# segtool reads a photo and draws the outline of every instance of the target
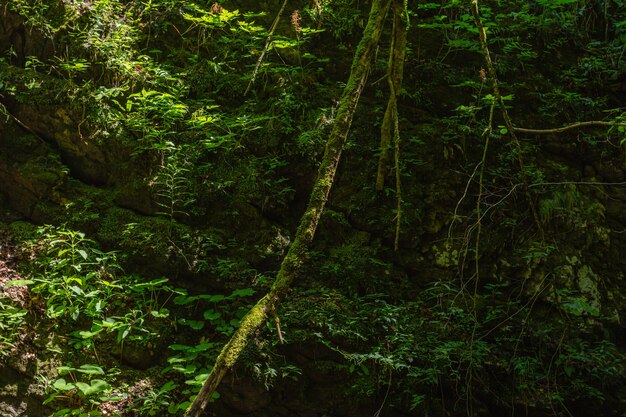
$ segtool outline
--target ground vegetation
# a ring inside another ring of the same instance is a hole
[[[0,414],[4,416],[319,416],[622,416],[626,411],[625,349],[624,340],[626,248],[626,3],[620,0],[466,0],[414,2],[396,0],[228,1],[135,0],[7,0],[0,2],[0,248]]]

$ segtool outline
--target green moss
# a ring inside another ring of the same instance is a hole
[[[68,82],[30,69],[25,69],[10,65],[0,60],[0,80],[4,85],[5,90],[12,94],[18,102],[30,105],[34,103],[40,105],[53,104],[66,105],[68,89]]]
[[[38,183],[46,186],[52,188],[59,186],[64,179],[67,173],[67,169],[62,165],[58,159],[51,155],[49,156],[39,157],[28,161],[19,167],[19,174],[33,183]]]
[[[146,250],[150,248],[154,250],[158,247],[162,250],[161,245],[157,242],[153,242],[147,247],[142,245],[148,240],[156,239],[159,234],[167,230],[169,222],[164,219],[140,216],[130,210],[117,207],[113,207],[104,213],[104,217],[97,232],[98,240],[109,245],[120,247],[124,247],[130,250]]]
[[[6,384],[1,387],[0,388],[0,396],[3,397],[7,396],[8,397],[17,397],[18,395],[18,384]]]
[[[9,224],[8,229],[11,235],[16,238],[17,241],[27,241],[33,239],[36,234],[36,226],[31,223],[23,221],[17,221]]]
[[[446,241],[441,247],[434,245],[431,248],[434,254],[434,261],[436,265],[442,267],[446,268],[454,266],[458,264],[459,257],[459,253],[457,249],[452,249],[452,245]]]
[[[578,287],[588,303],[596,311],[601,311],[601,295],[598,288],[599,278],[588,265],[583,265],[577,270]]]
[[[233,367],[241,354],[256,332],[267,320],[267,312],[270,302],[270,297],[266,295],[252,308],[242,320],[240,326],[227,345],[223,349],[216,363],[216,367],[222,361],[227,368]]]

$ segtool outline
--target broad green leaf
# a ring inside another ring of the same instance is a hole
[[[203,316],[205,319],[210,321],[218,319],[221,317],[221,313],[216,311],[212,309],[208,309],[210,310],[206,310],[203,314]]]
[[[65,280],[67,284],[74,282],[79,283],[77,284],[81,286],[83,285],[83,281],[82,278],[75,276],[71,276],[73,277],[69,277]]]
[[[84,295],[84,291],[79,287],[77,286],[71,286],[70,289],[75,293],[78,295]]]
[[[193,329],[196,330],[200,330],[204,327],[205,323],[204,321],[194,320],[181,318],[178,321],[180,324],[188,326]]]
[[[59,390],[64,391],[75,389],[77,387],[73,384],[67,382],[64,378],[60,378],[54,382],[53,387]]]
[[[169,316],[169,310],[166,308],[162,308],[158,310],[159,311],[154,310],[150,312],[151,315],[157,318],[164,318]]]
[[[104,380],[94,379],[89,384],[82,382],[77,382],[76,387],[86,396],[96,394],[108,389],[110,385]]]
[[[230,298],[243,297],[252,295],[256,292],[251,288],[246,288],[242,289],[234,290],[229,297]]]
[[[79,367],[79,368],[75,370],[81,373],[92,375],[104,375],[105,373],[102,368],[96,365],[90,364],[84,364]]]

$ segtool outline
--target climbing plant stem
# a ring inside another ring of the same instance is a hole
[[[544,238],[543,228],[541,224],[533,201],[528,188],[528,178],[527,178],[521,145],[515,133],[515,129],[512,123],[500,91],[495,67],[491,59],[487,41],[486,31],[481,20],[479,11],[478,0],[471,0],[470,8],[476,24],[479,34],[479,39],[480,45],[491,81],[493,94],[500,108],[504,123],[517,151],[517,158],[520,170],[521,179],[524,184],[524,192],[531,210],[533,218],[542,239]]]

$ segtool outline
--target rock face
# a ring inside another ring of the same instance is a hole
[[[18,366],[0,363],[0,415],[8,417],[28,417],[48,415],[52,410],[42,405],[44,398],[42,387],[38,381],[34,379],[32,373],[26,373],[16,370]],[[30,358],[31,365],[34,363],[33,358]]]
[[[12,209],[27,218],[34,219],[38,217],[39,204],[52,203],[59,196],[56,192],[57,188],[62,185],[66,177],[66,170],[49,145],[39,138],[35,136],[21,131],[14,126],[6,126],[0,130],[0,180],[3,184],[2,191],[6,197]]]
[[[34,105],[21,104],[12,110],[17,118],[41,137],[48,139],[57,150],[63,162],[69,169],[73,177],[88,184],[99,185],[104,185],[110,182],[113,172],[101,144],[98,144],[93,134],[89,137],[85,137],[81,132],[79,127],[82,123],[81,114],[76,111],[71,112],[63,108]]]
[[[48,37],[37,31],[33,31],[28,28],[23,18],[17,14],[13,12],[5,5],[0,12],[0,19],[2,23],[0,26],[0,51],[13,51],[9,55],[16,65],[24,66],[27,56],[35,56],[42,60],[50,58],[54,55],[54,42]],[[58,5],[58,1],[55,0],[50,2],[54,7]]]
[[[449,343],[421,354],[442,364],[461,362],[468,352],[453,349],[476,335],[448,331],[459,322],[481,318],[493,325],[481,333],[481,341],[515,355],[511,360],[499,358],[495,348],[484,350],[465,367],[451,365],[441,373],[426,367],[442,387],[438,395],[454,398],[481,359],[474,381],[505,378],[515,387],[513,406],[540,415],[562,400],[552,389],[573,376],[577,405],[593,396],[590,414],[620,415],[626,410],[623,371],[609,360],[624,351],[626,311],[626,198],[624,153],[614,132],[592,131],[523,140],[525,168],[538,218],[533,220],[514,148],[499,129],[485,154],[487,85],[479,83],[481,59],[471,41],[420,27],[404,89],[400,97],[402,217],[399,251],[394,251],[395,193],[392,177],[380,196],[373,191],[381,103],[388,93],[381,82],[371,82],[365,91],[328,205],[296,291],[331,287],[365,300],[383,293],[388,307],[415,300],[429,291],[434,295],[419,309],[420,319],[437,324]],[[315,176],[325,137],[334,117],[341,84],[347,73],[353,44],[365,10],[326,16],[315,25],[333,24],[337,32],[326,31],[317,47],[308,45],[303,33],[297,48],[278,48],[263,82],[257,81],[258,104],[243,96],[242,72],[254,64],[260,45],[245,44],[246,52],[236,51],[240,38],[216,55],[217,42],[196,46],[208,33],[193,34],[193,47],[159,67],[163,52],[191,42],[182,38],[179,21],[164,23],[165,9],[154,8],[144,29],[163,23],[146,40],[145,68],[129,59],[130,77],[116,105],[124,111],[140,103],[124,98],[150,88],[141,98],[166,97],[170,100],[150,102],[141,116],[141,128],[124,126],[130,140],[145,141],[143,128],[158,126],[165,140],[147,152],[143,141],[134,151],[112,132],[106,139],[88,120],[89,106],[67,91],[83,82],[115,91],[115,77],[96,66],[74,78],[35,68],[30,56],[49,63],[66,53],[67,32],[40,32],[6,6],[0,6],[0,86],[0,105],[11,115],[0,118],[0,207],[34,223],[65,223],[126,256],[126,272],[169,277],[172,283],[201,292],[228,293],[236,288],[267,287],[289,245]],[[293,343],[278,349],[303,372],[298,381],[282,380],[269,393],[258,380],[234,374],[225,380],[220,405],[227,415],[274,416],[372,416],[383,401],[386,373],[369,399],[353,402],[344,359],[320,344]],[[579,71],[607,73],[598,62],[610,47],[595,55],[534,63],[517,51],[525,41],[502,51],[503,39],[494,42],[517,123],[538,126],[567,120],[566,109],[577,117],[604,117],[604,105],[593,104],[592,92],[618,109],[624,109],[623,58],[613,55],[610,83],[593,85],[566,94],[551,87],[570,88]],[[37,416],[46,414],[37,404],[42,399],[25,360],[0,369],[0,416]],[[158,366],[162,352],[131,346],[108,352],[138,373]],[[193,118],[172,117],[175,100],[158,89],[184,80],[190,86],[179,95],[197,107]],[[511,413],[496,394],[473,392],[484,405],[477,414],[498,416]],[[279,10],[282,0],[219,3],[227,7]],[[181,171],[163,171],[169,150],[180,146]],[[377,359],[390,359],[394,349],[415,347],[392,336]],[[397,395],[396,409],[409,413],[412,390],[425,388],[419,384]],[[423,410],[435,416],[449,415],[447,400],[436,399]],[[53,11],[69,5],[90,9],[93,2],[40,1]],[[298,1],[297,6],[321,15],[327,2]],[[168,69],[186,64],[184,78],[172,81]],[[552,122],[537,114],[541,105],[552,105]],[[375,63],[372,80],[384,79],[384,63]],[[591,389],[580,376],[586,370],[596,378]],[[435,307],[457,302],[448,317]],[[285,15],[278,32],[294,31]],[[269,27],[274,16],[265,15],[258,21]],[[350,348],[367,350],[371,339]],[[227,110],[215,117],[209,113],[220,106]],[[434,12],[430,5],[423,10],[424,19]],[[608,386],[603,371],[614,372]],[[598,407],[602,394],[609,406]],[[235,63],[243,55],[251,62]],[[500,338],[496,333],[514,329]]]

